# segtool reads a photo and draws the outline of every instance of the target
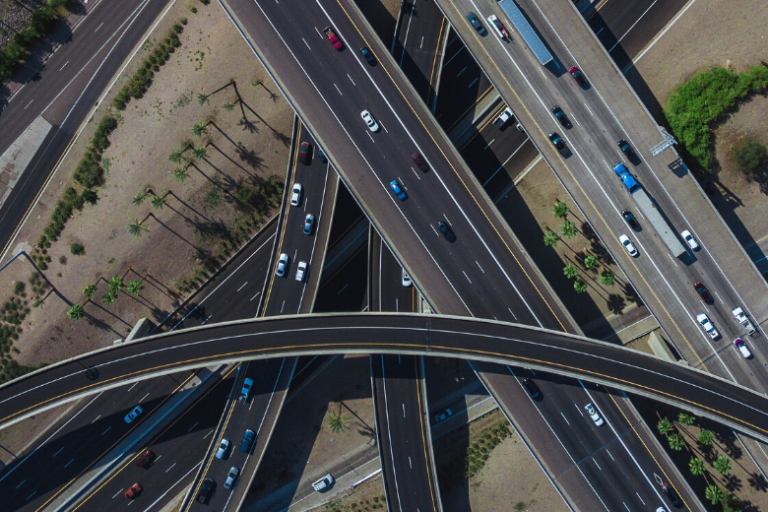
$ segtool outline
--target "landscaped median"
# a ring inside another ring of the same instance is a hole
[[[18,363],[25,365],[50,362],[110,344],[115,339],[124,337],[141,316],[160,322],[273,215],[282,195],[282,178],[287,162],[293,113],[239,34],[217,4],[178,2],[169,9],[108,91],[61,163],[19,233],[11,253],[24,249],[32,258],[18,258],[0,274],[0,304],[12,302],[21,315],[0,317],[0,329],[8,332],[2,347],[4,365],[10,366],[11,343]],[[26,296],[15,295],[16,282],[27,287]]]

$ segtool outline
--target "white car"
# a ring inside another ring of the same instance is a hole
[[[380,130],[379,126],[369,111],[365,110],[360,113],[362,118],[365,122],[371,132],[376,132]]]
[[[217,450],[215,457],[219,459],[224,459],[228,451],[230,446],[230,442],[227,438],[223,438]]]
[[[681,232],[682,239],[683,238],[689,247],[693,251],[697,251],[700,247],[696,240],[692,236],[688,229]]]
[[[589,416],[597,427],[604,425],[604,421],[600,415],[595,407],[590,403],[586,405],[585,404],[584,408]]]
[[[403,287],[409,287],[413,284],[410,277],[404,269],[402,269],[402,280],[401,282]]]
[[[284,253],[280,255],[276,269],[276,275],[279,277],[284,277],[289,261],[289,256]]]
[[[293,187],[292,192],[290,203],[293,206],[299,206],[301,202],[303,193],[303,186],[299,183],[295,183]]]
[[[656,510],[656,512],[667,512],[666,508],[664,507],[658,507]]]
[[[305,261],[301,261],[298,265],[295,277],[295,280],[299,282],[304,282],[305,278],[306,278],[307,264]]]
[[[749,359],[753,356],[750,350],[744,343],[740,338],[736,338],[733,343],[738,349],[744,359]]]
[[[143,412],[143,411],[142,407],[137,405],[134,409],[132,409],[124,418],[125,423],[130,423]]]
[[[707,315],[702,312],[696,315],[696,319],[702,326],[710,337],[711,339],[715,339],[719,337],[719,333],[711,322]]]
[[[638,251],[631,241],[627,235],[623,234],[619,238],[620,243],[624,246],[630,256],[634,257],[638,255]]]
[[[225,489],[232,489],[236,482],[239,474],[239,468],[232,466],[229,471],[226,479],[224,485]]]
[[[328,474],[316,481],[312,485],[315,491],[319,492],[323,492],[329,489],[335,480],[331,474]]]

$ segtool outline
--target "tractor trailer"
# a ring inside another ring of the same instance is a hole
[[[513,0],[500,0],[499,5],[508,17],[517,31],[537,58],[541,65],[545,65],[552,61],[553,57],[544,43]]]
[[[656,205],[641,186],[637,182],[624,164],[620,162],[614,165],[613,170],[620,179],[636,202],[640,210],[649,221],[659,236],[667,246],[675,258],[687,253],[679,239],[665,220]]]

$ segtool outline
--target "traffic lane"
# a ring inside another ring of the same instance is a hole
[[[402,47],[399,57],[396,50],[395,57],[419,94],[424,100],[426,104],[430,106],[435,92],[437,74],[437,68],[440,64],[440,48],[447,24],[441,12],[434,2],[420,2],[417,7],[414,2],[410,11],[405,11],[408,15],[408,20],[401,19],[398,41]]]
[[[367,268],[367,243],[358,249],[333,275],[324,278],[319,287],[313,313],[326,313],[343,311],[356,312],[364,310],[367,305],[367,282],[366,278]]]
[[[31,454],[14,465],[7,466],[0,481],[0,492],[9,497],[5,503],[9,510],[35,510],[68,489],[75,479],[90,469],[113,448],[130,434],[143,426],[143,422],[162,406],[170,397],[190,376],[189,371],[132,384],[101,394],[91,403],[74,413],[71,421],[64,424],[62,428],[44,440]],[[138,405],[143,408],[143,413],[129,424],[123,418]]]
[[[257,359],[309,354],[318,355],[341,352],[381,353],[389,349],[402,354],[471,358],[506,364],[521,360],[526,367],[579,376],[587,375],[589,380],[634,393],[649,393],[653,398],[694,412],[759,437],[768,433],[764,426],[768,417],[768,398],[719,377],[618,346],[561,333],[490,321],[431,315],[367,313],[278,317],[215,325],[143,338],[132,343],[113,346],[47,367],[0,386],[0,424],[34,413],[44,405],[52,406],[131,379],[141,379],[174,369],[192,368],[221,361]]]
[[[223,512],[229,508],[236,508],[238,504],[231,501],[238,484],[231,489],[225,489],[224,484],[231,467],[236,467],[240,473],[237,482],[247,485],[251,475],[243,473],[256,446],[259,442],[260,427],[272,401],[277,382],[284,368],[284,359],[274,359],[246,363],[245,377],[253,379],[253,386],[248,400],[243,403],[236,403],[219,438],[215,441],[217,446],[226,438],[231,444],[223,459],[214,456],[210,462],[206,472],[201,476],[201,481],[206,478],[212,478],[216,484],[216,492],[208,502],[204,504],[195,500],[187,510],[196,511],[219,510]],[[244,453],[239,450],[247,429],[253,430],[256,435],[250,452]],[[240,389],[232,389],[232,394],[238,394]],[[246,479],[242,482],[238,482],[242,478]],[[235,383],[242,382],[235,379]]]
[[[35,118],[44,113],[51,114],[47,108],[68,110],[77,102],[84,87],[72,84],[73,80],[82,75],[90,76],[101,64],[115,69],[123,60],[151,23],[166,5],[168,1],[150,2],[136,0],[128,2],[98,2],[85,16],[67,41],[63,42],[47,60],[32,80],[28,81],[0,111],[0,155],[22,134]],[[127,37],[115,48],[117,63],[106,62],[105,55],[121,34]],[[135,18],[139,18],[134,23],[138,33],[131,33],[126,25]],[[49,120],[54,125],[61,123],[61,117],[53,114]],[[90,107],[93,102],[87,99],[80,99]],[[114,73],[105,72],[110,79]]]
[[[161,510],[167,501],[173,498],[194,479],[194,471],[202,461],[219,417],[218,411],[223,409],[234,380],[233,373],[228,378],[222,379],[187,409],[167,428],[148,442],[137,447],[135,455],[127,459],[120,468],[73,510],[94,510],[108,512],[135,504],[147,512]],[[149,448],[156,456],[151,465],[140,468],[136,466],[137,457]],[[139,483],[143,490],[135,500],[129,500],[124,497],[124,492],[135,483]]]
[[[296,184],[301,184],[303,188],[302,200],[298,206],[291,205],[286,212],[278,254],[288,254],[289,262],[284,277],[272,275],[267,293],[267,301],[266,310],[268,315],[283,314],[298,314],[304,299],[309,273],[321,271],[312,267],[317,231],[321,222],[328,222],[321,216],[329,172],[329,164],[321,162],[317,157],[319,146],[301,124],[300,126],[294,161],[293,183],[288,184],[291,191]],[[305,142],[311,144],[311,153],[307,164],[300,162],[300,144]],[[299,283],[295,278],[298,266],[301,261],[307,263],[304,279]],[[311,213],[315,219],[311,234],[304,234],[305,219]]]
[[[411,312],[416,311],[416,292],[415,288],[412,284],[408,286],[403,285],[404,271],[388,247],[384,245],[382,240],[378,238],[379,247],[378,251],[380,255],[379,266],[379,271],[380,311]]]
[[[172,329],[192,328],[206,323],[241,318],[251,318],[256,315],[270,264],[272,247],[278,223],[273,220],[248,243],[248,247],[226,264],[219,272],[189,299],[188,305],[192,306],[188,313],[179,321],[169,323]],[[203,294],[212,287],[211,291],[197,303],[194,302],[198,296]]]
[[[11,194],[0,208],[0,242],[4,246],[2,257],[6,256],[9,250],[17,228],[24,219],[29,209],[76,132],[78,127],[87,116],[92,106],[135,45],[167,3],[167,0],[140,4],[145,8],[131,26],[123,29],[123,39],[114,46],[114,50],[100,62],[100,69],[94,69],[89,83],[81,90],[76,91],[68,89],[61,104],[62,111],[67,110],[66,118],[60,123],[49,143],[37,157],[36,162],[26,170]],[[21,123],[25,129],[28,124]],[[92,61],[91,68],[96,65]],[[78,99],[77,103],[70,104]],[[121,19],[116,16],[115,20]]]
[[[378,394],[377,404],[381,410],[379,414],[382,425],[380,437],[383,443],[381,452],[385,460],[383,465],[387,472],[387,489],[389,493],[389,503],[397,502],[398,507],[407,510],[438,510],[431,479],[430,465],[427,459],[427,443],[424,436],[429,434],[428,426],[424,424],[420,401],[418,361],[417,357],[373,356],[373,374],[375,388]]]

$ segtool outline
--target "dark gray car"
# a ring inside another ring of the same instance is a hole
[[[487,32],[483,25],[481,23],[476,15],[472,12],[468,12],[467,16],[466,14],[467,19],[470,23],[476,30],[479,34],[484,36]]]
[[[239,449],[243,453],[250,453],[253,442],[255,435],[254,431],[247,429],[245,433]]]

